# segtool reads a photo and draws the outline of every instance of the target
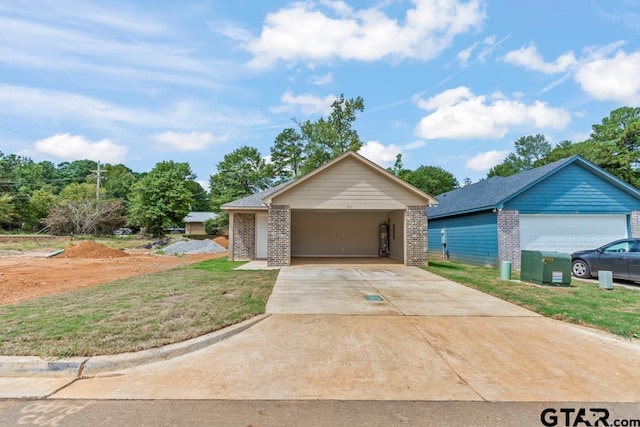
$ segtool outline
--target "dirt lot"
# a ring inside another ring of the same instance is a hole
[[[141,274],[171,269],[179,266],[227,255],[225,254],[204,254],[177,256],[167,255],[151,255],[148,250],[129,250],[125,251],[94,247],[90,250],[78,251],[66,251],[67,255],[46,258],[53,250],[43,249],[24,251],[0,251],[0,305],[6,304],[78,288],[93,286]]]

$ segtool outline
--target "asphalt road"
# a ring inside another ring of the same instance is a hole
[[[109,426],[240,426],[244,427],[295,426],[481,426],[543,426],[541,418],[543,411],[547,410],[544,419],[548,425],[573,425],[582,407],[585,411],[582,419],[591,422],[574,425],[592,425],[602,412],[593,412],[592,408],[606,409],[609,413],[608,422],[613,426],[613,420],[640,420],[640,405],[636,403],[629,404],[560,402],[549,403],[539,402],[518,403],[504,402],[469,402],[359,401],[175,401],[168,400],[143,401],[46,400],[0,400],[0,426],[90,426],[94,427]]]

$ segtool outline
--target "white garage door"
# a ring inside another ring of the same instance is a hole
[[[578,250],[592,249],[614,240],[628,237],[626,215],[520,215],[520,241],[522,250],[535,250],[556,251],[566,253],[571,253]]]

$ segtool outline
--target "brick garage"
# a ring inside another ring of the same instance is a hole
[[[285,266],[290,264],[292,257],[347,257],[351,258],[389,256],[410,265],[423,265],[427,264],[428,207],[436,203],[435,199],[394,176],[384,169],[356,153],[349,151],[318,169],[296,180],[227,204],[222,207],[230,213],[230,257],[237,260],[266,259],[269,266]],[[388,250],[381,253],[379,242],[381,224],[388,228]]]

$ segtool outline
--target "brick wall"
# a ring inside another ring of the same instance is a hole
[[[632,211],[631,214],[630,219],[631,237],[634,238],[640,238],[640,211]]]
[[[234,240],[233,251],[233,260],[250,260],[255,258],[255,214],[241,213],[234,214],[233,229]]]
[[[520,270],[520,234],[519,211],[515,210],[502,210],[497,213],[498,233],[498,257],[499,267],[502,261],[511,261],[513,270]]]
[[[286,266],[290,265],[291,251],[291,211],[289,205],[273,205],[269,208],[268,215],[268,247],[267,262],[268,266]]]
[[[405,217],[405,235],[406,255],[405,264],[409,266],[414,266],[427,265],[428,261],[427,257],[428,237],[427,229],[428,225],[428,206],[407,206]]]

